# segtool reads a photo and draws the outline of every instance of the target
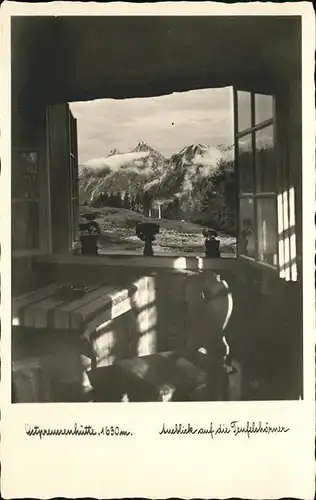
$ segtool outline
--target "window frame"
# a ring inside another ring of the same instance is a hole
[[[25,248],[15,249],[13,242],[14,235],[13,230],[13,219],[11,222],[11,231],[12,253],[12,257],[18,257],[37,256],[46,253],[42,247],[41,234],[41,207],[42,203],[41,194],[41,152],[39,146],[35,147],[12,147],[12,153],[19,155],[25,153],[37,153],[37,163],[39,167],[38,178],[39,188],[39,192],[37,197],[32,197],[26,198],[14,196],[14,194],[12,191],[12,181],[11,184],[11,210],[13,210],[13,206],[24,203],[36,203],[38,208],[39,217],[38,224],[38,245],[33,248]]]
[[[69,165],[70,206],[70,244],[72,245],[78,237],[79,229],[79,206],[78,163],[77,140],[77,121],[68,106],[68,135]]]
[[[256,142],[256,132],[263,130],[270,126],[273,126],[273,147],[276,152],[276,104],[274,95],[234,88],[234,115],[235,145],[235,164],[237,185],[236,187],[238,204],[237,202],[237,258],[241,257],[258,265],[279,271],[279,259],[278,228],[279,224],[277,199],[278,193],[279,166],[277,160],[275,166],[277,170],[276,175],[277,184],[275,192],[266,191],[258,192],[257,179]],[[259,259],[259,235],[258,212],[258,199],[271,199],[275,200],[276,226],[276,231],[275,238],[276,246],[277,264],[273,265]],[[254,221],[255,243],[255,257],[248,256],[240,252],[240,236],[241,232],[240,221],[240,199],[252,199],[254,202]],[[252,193],[241,192],[239,164],[239,140],[247,135],[251,135],[251,143],[253,191]],[[255,95],[267,95],[272,97],[273,101],[273,114],[272,118],[256,123],[255,108]],[[239,121],[238,92],[248,92],[250,96],[251,127],[239,131]]]

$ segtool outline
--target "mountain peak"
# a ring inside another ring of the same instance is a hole
[[[142,141],[139,141],[133,152],[140,152],[149,153],[150,156],[161,162],[166,160],[165,159],[164,156],[159,152],[145,142],[146,141],[140,140]]]
[[[115,148],[114,148],[109,152],[108,156],[113,156],[121,153]]]
[[[145,141],[141,140],[142,141],[139,141],[135,149],[133,150],[136,152],[147,152],[152,150],[153,149],[149,146],[147,144]]]
[[[204,155],[206,151],[210,149],[210,146],[206,144],[202,144],[198,143],[200,144],[193,144],[186,146],[173,156],[172,158],[176,157],[180,157],[184,158],[189,161],[190,161],[196,156],[202,156]]]

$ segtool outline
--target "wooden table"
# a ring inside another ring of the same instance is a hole
[[[94,286],[88,287],[84,290],[76,289],[68,294],[64,292],[61,284],[56,283],[18,297],[13,299],[13,325],[39,329],[43,329],[50,328],[56,330],[60,330],[81,331],[87,339],[101,322],[113,319],[131,308],[130,301],[131,296],[135,293],[135,285],[125,289],[119,289],[112,286]]]
[[[25,374],[29,373],[30,367],[29,359],[39,358],[44,371],[48,372],[53,384],[69,388],[75,398],[79,396],[80,388],[89,387],[86,371],[92,366],[89,355],[101,358],[108,354],[108,364],[112,363],[111,352],[115,340],[111,332],[106,337],[106,343],[101,344],[100,349],[98,344],[100,336],[94,334],[110,322],[128,313],[133,315],[133,295],[137,292],[137,288],[133,285],[124,289],[106,285],[94,286],[89,287],[84,290],[65,288],[62,284],[55,283],[13,299],[13,311],[12,315],[13,333],[13,374],[21,373],[25,365]],[[84,349],[90,345],[91,349],[88,353]],[[77,392],[72,390],[75,386],[79,388]],[[65,394],[61,399],[68,398]]]

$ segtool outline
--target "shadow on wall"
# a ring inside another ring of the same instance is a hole
[[[185,277],[171,275],[167,273],[160,272],[152,276],[142,276],[136,283],[138,290],[131,298],[131,310],[115,320],[108,323],[101,331],[96,333],[93,342],[95,349],[96,357],[94,367],[89,375],[91,383],[94,387],[94,397],[99,401],[121,401],[128,383],[131,398],[135,401],[152,401],[159,400],[159,392],[155,386],[136,376],[126,380],[123,371],[115,364],[121,360],[134,359],[133,363],[139,365],[135,360],[138,356],[150,356],[160,352],[178,349],[184,346],[186,339],[186,330],[187,326],[185,300]],[[161,369],[163,373],[166,369],[166,361],[157,359],[148,364],[146,363],[147,376],[157,379],[157,364],[162,363]],[[149,372],[152,368],[153,362],[155,366],[152,377]]]
[[[93,396],[95,401],[121,401],[123,388],[122,376],[115,364],[121,360],[157,353],[157,318],[156,295],[155,278],[144,276],[135,282],[136,290],[130,297],[130,310],[114,319],[107,322],[99,327],[91,339],[93,354],[92,364],[88,376],[93,389]]]
[[[297,283],[278,280],[278,284],[267,294],[260,294],[260,286],[253,286],[237,287],[235,295],[235,310],[229,330],[228,335],[233,353],[242,366],[243,374],[243,400],[296,400],[302,397],[303,353],[302,348],[303,338],[301,304],[301,285]]]
[[[97,358],[94,369],[89,373],[90,381],[94,388],[94,397],[96,401],[121,401],[127,392],[129,401],[157,401],[166,400],[189,401],[196,387],[206,382],[206,378],[209,373],[208,388],[213,387],[213,396],[208,394],[214,401],[220,385],[218,374],[223,370],[219,366],[215,371],[205,364],[205,356],[193,353],[200,347],[199,340],[208,344],[218,353],[222,346],[216,311],[208,307],[204,300],[199,300],[199,294],[202,290],[199,275],[193,275],[195,286],[192,290],[197,297],[193,304],[187,304],[190,298],[187,294],[188,275],[180,273],[176,275],[159,271],[155,277],[142,277],[140,285],[144,283],[145,301],[137,301],[137,295],[133,298],[131,311],[113,322],[109,322],[95,338],[93,342],[97,349]],[[218,282],[214,273],[208,273],[211,289],[217,286]],[[214,369],[216,363],[216,355],[211,364]],[[211,338],[214,332],[216,338]]]

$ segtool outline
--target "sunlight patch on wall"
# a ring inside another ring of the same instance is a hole
[[[296,240],[295,211],[295,194],[294,187],[291,187],[288,192],[286,189],[283,193],[278,194],[277,200],[278,212],[278,239],[279,257],[280,277],[285,279],[287,281],[297,281],[297,263]]]
[[[94,352],[97,356],[97,361],[98,367],[111,365],[115,359],[112,353],[113,346],[115,337],[115,325],[113,320],[109,320],[101,325],[96,329],[97,336],[93,343]]]
[[[198,265],[198,269],[201,270],[204,268],[204,262],[203,258],[199,257],[197,257]]]
[[[292,281],[297,281],[297,257],[296,242],[295,219],[295,196],[294,189],[292,186],[289,191],[289,225],[293,232],[290,237],[290,244],[291,266],[291,277]]]
[[[282,195],[283,201],[283,222],[284,232],[282,236],[282,237],[284,241],[284,257],[285,273],[285,277],[286,281],[290,281],[290,251],[289,238],[288,233],[290,228],[289,225],[288,206],[288,195],[287,191],[284,191]]]
[[[285,272],[284,265],[285,261],[284,250],[284,242],[282,238],[283,233],[284,235],[283,214],[283,199],[282,194],[278,194],[277,200],[278,216],[278,231],[279,235],[278,242],[279,260],[280,272],[280,276],[281,278],[285,278]]]
[[[173,263],[173,268],[176,269],[186,269],[187,267],[187,262],[185,257],[180,257],[176,259],[175,259]]]
[[[156,297],[155,278],[147,276],[142,276],[135,284],[137,287],[137,291],[135,295],[135,305],[137,313],[137,317],[136,321],[139,333],[138,354],[140,356],[152,354],[157,351],[157,332],[156,328],[157,322],[157,308],[155,303]]]

